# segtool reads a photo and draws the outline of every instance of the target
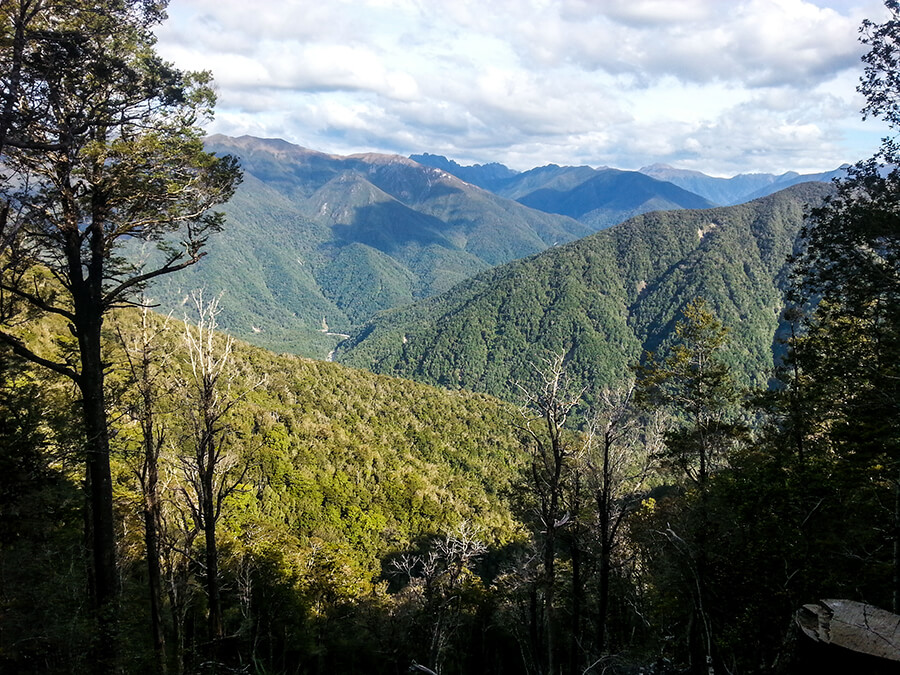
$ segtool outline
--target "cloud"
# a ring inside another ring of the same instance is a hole
[[[616,1],[600,9],[598,3],[566,3],[561,11],[545,12],[538,21],[524,25],[513,39],[524,63],[535,57],[540,63],[573,63],[589,70],[632,76],[645,85],[668,75],[689,82],[737,81],[750,86],[767,86],[814,80],[857,64],[861,50],[855,38],[861,16],[854,14],[843,15],[827,7],[821,7],[799,0],[756,0],[724,3],[718,0],[695,0],[682,3],[634,0]],[[574,4],[582,8],[578,11],[565,11]]]
[[[221,100],[213,131],[275,135],[328,152],[442,152],[460,161],[503,161],[521,169],[549,162],[609,164],[631,169],[658,160],[711,172],[825,168],[872,153],[859,145],[879,136],[859,133],[859,100],[853,89],[860,70],[857,27],[864,15],[880,20],[877,0],[854,6],[835,0],[679,0],[495,0],[489,4],[478,0],[290,0],[286,1],[183,0],[170,6],[171,20],[159,30],[161,53],[183,68],[213,70]]]

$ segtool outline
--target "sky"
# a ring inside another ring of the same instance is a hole
[[[858,30],[863,18],[884,22],[888,11],[876,0],[170,0],[168,21],[157,29],[159,53],[183,69],[212,71],[218,90],[216,117],[206,128],[211,133],[279,138],[314,150],[341,155],[363,152],[442,154],[463,164],[500,162],[520,171],[547,164],[605,166],[633,170],[656,162],[724,177],[750,172],[821,172],[871,156],[889,130],[880,120],[861,120],[862,97],[855,91],[862,69]]]

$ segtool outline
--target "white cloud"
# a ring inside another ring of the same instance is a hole
[[[631,169],[657,160],[710,172],[821,170],[871,154],[881,132],[863,132],[858,113],[861,103],[854,89],[860,71],[857,26],[865,15],[880,20],[878,0],[861,0],[857,5],[837,0],[611,0],[601,3],[591,0],[463,0],[287,0],[181,0],[170,7],[171,20],[159,30],[161,52],[183,68],[213,70],[221,95],[214,131],[274,135],[327,152],[441,152],[460,161],[503,161],[521,169],[549,162],[607,164]]]

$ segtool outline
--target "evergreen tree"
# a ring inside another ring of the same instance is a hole
[[[715,316],[702,298],[696,298],[684,308],[682,320],[677,323],[674,333],[676,342],[667,356],[660,361],[653,353],[637,369],[639,380],[639,396],[645,403],[665,408],[672,414],[673,425],[666,435],[666,448],[662,455],[679,468],[701,491],[705,489],[711,473],[725,458],[740,428],[734,421],[734,413],[739,394],[728,367],[721,358],[726,345],[729,331]]]
[[[207,235],[221,226],[221,218],[207,209],[229,198],[240,176],[233,158],[217,158],[203,151],[199,122],[211,115],[214,99],[209,73],[182,73],[155,54],[152,27],[165,18],[165,3],[128,0],[37,2],[19,1],[19,11],[4,12],[2,33],[16,38],[4,44],[2,61],[12,63],[18,72],[3,80],[3,128],[5,136],[0,163],[5,191],[4,227],[12,236],[4,252],[0,285],[5,297],[36,313],[56,315],[66,321],[74,341],[61,338],[59,351],[38,351],[27,345],[15,325],[15,308],[6,307],[0,338],[17,354],[73,380],[81,394],[89,504],[92,598],[99,624],[98,643],[99,670],[114,667],[117,576],[104,361],[101,333],[105,315],[153,278],[176,271],[199,261]],[[156,242],[165,254],[160,266],[148,269],[122,258],[120,248],[127,239]]]
[[[666,434],[662,458],[678,468],[696,493],[695,517],[688,519],[680,532],[667,525],[664,533],[676,559],[681,561],[692,606],[689,640],[694,671],[713,673],[716,654],[716,639],[710,613],[710,563],[712,542],[709,537],[712,515],[709,500],[710,479],[715,471],[727,466],[727,456],[743,433],[743,426],[736,418],[736,405],[739,393],[731,378],[730,370],[721,359],[729,331],[715,316],[701,297],[687,304],[675,329],[676,342],[666,357],[660,360],[651,354],[637,370],[640,398],[647,404],[663,408],[671,415],[671,427]]]
[[[791,387],[805,419],[793,422],[795,427],[805,429],[804,447],[839,459],[841,476],[878,501],[877,493],[893,488],[895,497],[885,520],[892,523],[885,533],[893,542],[893,608],[900,611],[900,169],[896,168],[900,155],[896,138],[886,138],[878,155],[851,168],[847,178],[837,183],[837,194],[812,212],[802,231],[803,248],[796,258],[791,292],[793,301],[806,312],[805,333],[795,341],[791,356],[797,365]],[[885,119],[895,131],[900,123],[900,86],[896,66],[900,51],[900,2],[886,0],[891,19],[882,24],[864,21],[861,41],[871,49],[863,59],[867,67],[859,89],[868,99],[863,113]]]

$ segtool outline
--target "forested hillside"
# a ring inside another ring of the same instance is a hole
[[[362,601],[376,603],[385,590],[378,584],[393,557],[420,552],[434,539],[458,532],[500,549],[522,536],[506,498],[520,461],[516,409],[482,395],[449,392],[323,362],[273,354],[214,334],[190,347],[184,323],[133,312],[112,317],[107,354],[116,365],[110,375],[113,428],[112,464],[123,586],[123,634],[139,634],[152,624],[146,605],[144,518],[151,492],[147,478],[156,471],[160,576],[173,613],[161,617],[178,638],[171,653],[193,670],[204,648],[190,626],[204,621],[205,604],[196,594],[206,581],[191,546],[203,542],[202,521],[190,518],[202,495],[197,423],[203,414],[195,368],[200,358],[220,366],[221,378],[206,413],[216,415],[214,488],[220,511],[215,518],[221,600],[226,628],[248,660],[278,651],[277,662],[296,658],[310,647],[310,628],[320,622],[305,609],[316,605],[322,622],[342,621],[346,631],[366,617],[353,607]],[[2,376],[3,468],[0,485],[3,504],[0,602],[4,608],[0,666],[34,663],[51,671],[88,670],[90,616],[80,599],[84,570],[79,551],[79,435],[61,382],[31,370],[4,351]],[[141,651],[140,641],[132,645],[130,673],[152,667],[152,650]],[[49,350],[55,329],[50,325],[32,336],[35,349]]]
[[[516,383],[533,383],[532,365],[549,353],[566,353],[577,380],[594,389],[622,382],[645,350],[655,351],[669,343],[676,318],[689,300],[702,295],[735,336],[725,359],[744,383],[766,384],[773,366],[773,353],[787,279],[787,256],[794,250],[806,206],[818,204],[833,189],[824,183],[807,183],[744,205],[704,210],[682,210],[646,214],[576,242],[484,273],[438,297],[379,316],[341,345],[335,358],[346,364],[441,385],[488,392],[506,398],[516,397]]]
[[[268,348],[325,358],[340,336],[371,317],[374,313],[436,294],[485,269],[591,233],[593,229],[570,218],[543,213],[466,184],[451,175],[398,156],[383,155],[335,156],[309,150],[279,140],[214,136],[204,142],[208,151],[238,156],[245,178],[224,210],[226,226],[222,236],[209,240],[208,251],[218,264],[199,263],[176,277],[163,279],[154,285],[153,295],[165,310],[180,308],[189,289],[206,288],[209,293],[226,292],[227,299],[221,325],[232,334]]]
[[[381,292],[401,300],[455,281],[477,248],[479,264],[542,246],[583,226],[568,217],[549,217],[391,155],[336,158],[282,143],[243,138],[244,173],[235,157],[206,151],[202,126],[216,105],[210,73],[182,71],[156,54],[153,28],[166,19],[165,1],[0,2],[0,670],[4,673],[378,675],[549,675],[895,673],[900,658],[900,144],[893,138],[834,185],[806,183],[738,207],[642,214],[618,226],[487,271],[406,308],[386,311],[347,342],[342,358],[389,374],[271,352],[221,332],[231,299],[259,303],[250,328],[303,342],[291,321],[341,302],[344,324],[323,316],[321,339],[371,311]],[[900,1],[886,0],[886,23],[863,22],[865,111],[900,131]],[[232,294],[191,288],[189,272],[203,264],[220,278],[239,277],[247,290]],[[166,280],[178,315],[154,314],[147,293]],[[297,277],[256,265],[255,256],[297,266]],[[273,308],[292,298],[292,320]],[[231,201],[232,224],[215,208]],[[370,267],[356,277],[353,260]]]

